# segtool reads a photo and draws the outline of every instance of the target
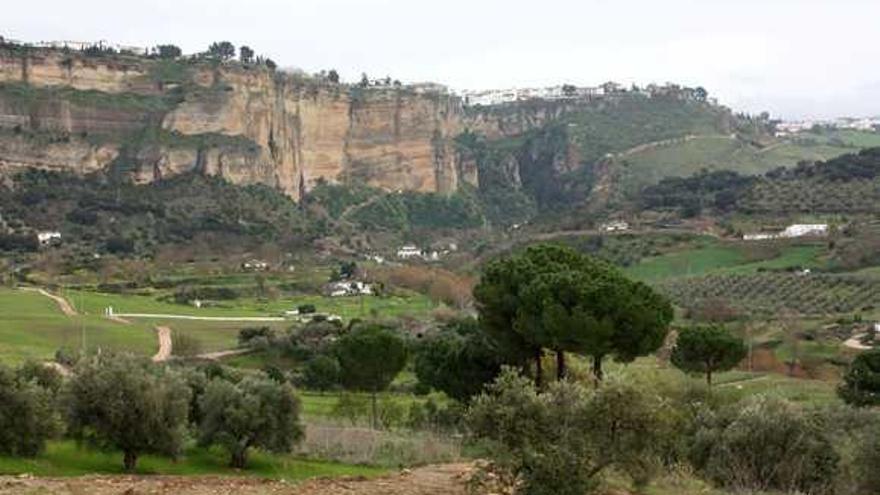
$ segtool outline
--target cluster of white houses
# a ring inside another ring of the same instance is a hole
[[[686,100],[707,100],[707,92],[702,88],[690,88],[670,83],[663,85],[651,84],[642,88],[635,86],[630,88],[615,82],[607,82],[599,86],[593,87],[580,87],[566,84],[548,87],[532,88],[518,88],[470,91],[466,90],[459,93],[465,106],[488,106],[534,100],[554,101],[575,100],[582,100],[586,101],[611,96],[620,96],[627,95],[654,98],[662,97]]]
[[[783,239],[812,236],[810,237],[822,237],[827,236],[829,229],[828,224],[794,224],[789,226],[781,232],[775,233],[763,233],[747,234],[743,235],[743,240],[762,240]]]
[[[775,131],[777,137],[783,137],[792,136],[804,132],[808,132],[817,127],[831,129],[852,130],[873,132],[880,131],[880,117],[873,117],[859,118],[846,117],[833,120],[813,120],[783,121],[776,124]]]

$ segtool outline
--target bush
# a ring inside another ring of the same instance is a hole
[[[238,337],[238,342],[240,346],[256,346],[269,343],[274,339],[275,333],[268,327],[248,327],[240,330]]]
[[[23,368],[16,373],[0,366],[0,454],[31,457],[44,451],[46,441],[61,433],[62,425],[54,406],[53,391],[40,385],[40,377],[29,378],[30,372]]]
[[[758,396],[744,400],[740,405],[706,416],[698,428],[691,453],[691,461],[703,475],[721,486],[737,490],[769,491],[774,490],[815,494],[832,493],[834,481],[838,471],[839,457],[826,431],[818,420],[790,402],[777,398]]]
[[[632,476],[636,481],[644,483],[653,472],[652,467],[657,465],[665,433],[669,428],[666,418],[670,415],[669,406],[655,397],[646,395],[627,385],[607,383],[597,390],[589,390],[578,384],[566,381],[554,383],[546,392],[538,393],[530,379],[518,375],[511,369],[506,369],[484,394],[475,399],[468,414],[468,424],[476,438],[488,441],[493,460],[522,482],[524,495],[582,495],[596,488],[604,471],[609,468],[615,468]]]
[[[839,395],[846,403],[859,407],[880,405],[880,349],[875,349],[863,353],[856,357],[848,368],[838,389]]]
[[[334,406],[332,411],[332,415],[338,418],[348,420],[353,427],[358,424],[359,420],[369,415],[369,403],[366,397],[346,392],[341,394],[337,402]]]
[[[324,391],[332,390],[339,384],[340,376],[340,366],[338,362],[334,357],[325,355],[320,355],[307,362],[303,372],[303,384],[308,388],[313,390]]]

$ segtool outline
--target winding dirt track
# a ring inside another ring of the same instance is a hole
[[[0,477],[0,495],[24,494],[93,495],[135,494],[140,495],[206,495],[210,494],[227,495],[237,494],[248,495],[466,495],[462,480],[470,468],[470,464],[446,464],[422,467],[406,473],[401,473],[369,480],[357,478],[330,480],[314,480],[295,485],[282,482],[248,478],[156,476],[94,476],[64,479],[7,477]]]
[[[62,313],[70,317],[79,315],[78,313],[69,301],[65,298],[51,293],[43,289],[39,288],[21,287],[20,290],[36,292],[55,301]]]
[[[158,351],[152,358],[152,362],[163,362],[168,360],[172,354],[172,347],[171,328],[164,326],[157,326],[155,328],[157,332],[159,347]]]

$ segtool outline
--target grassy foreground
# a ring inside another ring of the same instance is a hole
[[[228,458],[221,449],[206,449],[193,447],[187,450],[183,458],[176,462],[164,457],[145,455],[138,460],[137,474],[152,475],[242,475],[294,481],[318,477],[364,476],[371,477],[387,473],[386,469],[376,467],[352,465],[333,462],[304,459],[286,455],[272,455],[256,451],[251,452],[247,470],[235,470],[227,467]],[[0,474],[14,474],[29,473],[36,476],[60,477],[96,474],[122,474],[122,454],[117,452],[100,452],[78,445],[71,441],[50,442],[46,452],[33,459],[26,459],[0,456]]]

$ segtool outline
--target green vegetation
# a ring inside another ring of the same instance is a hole
[[[728,273],[745,274],[767,271],[814,268],[821,267],[820,255],[824,253],[824,248],[819,245],[801,245],[783,244],[773,245],[749,243],[731,243],[709,242],[700,247],[680,250],[641,260],[638,264],[629,266],[625,270],[628,275],[640,280],[654,282],[671,278],[690,277],[711,274],[723,274]]]
[[[122,325],[100,317],[102,310],[86,315],[68,317],[62,314],[54,302],[38,293],[0,288],[0,363],[17,364],[29,359],[36,360],[46,360],[51,358],[59,348],[80,349],[84,344],[88,350],[104,349],[124,350],[147,355],[154,353],[157,345],[154,330],[145,324]]]
[[[839,394],[843,400],[852,405],[863,407],[880,405],[880,350],[871,350],[856,357],[851,364],[843,378],[843,382],[838,390]]]
[[[350,465],[327,461],[312,460],[294,456],[285,456],[254,452],[249,460],[248,469],[244,471],[230,469],[225,454],[220,448],[201,448],[191,447],[186,449],[178,460],[146,454],[140,458],[135,473],[147,475],[215,475],[256,476],[265,478],[295,481],[318,477],[377,476],[388,472],[384,468]],[[79,476],[99,474],[122,474],[122,467],[119,463],[120,452],[95,450],[84,446],[78,446],[72,441],[49,442],[46,452],[33,458],[0,456],[0,474],[11,474],[30,473],[36,476]]]
[[[849,314],[873,309],[880,294],[880,284],[874,279],[843,275],[821,274],[771,273],[712,275],[669,280],[658,285],[658,289],[679,305],[692,308],[704,301],[713,299],[727,301],[730,305],[754,315],[761,314],[777,314],[781,311],[786,310],[805,315]]]
[[[742,340],[732,335],[723,327],[713,326],[709,327],[690,327],[680,330],[670,358],[672,364],[683,371],[691,373],[701,373],[705,375],[708,386],[712,387],[712,377],[714,373],[730,370],[746,357],[747,351],[746,346]]]

